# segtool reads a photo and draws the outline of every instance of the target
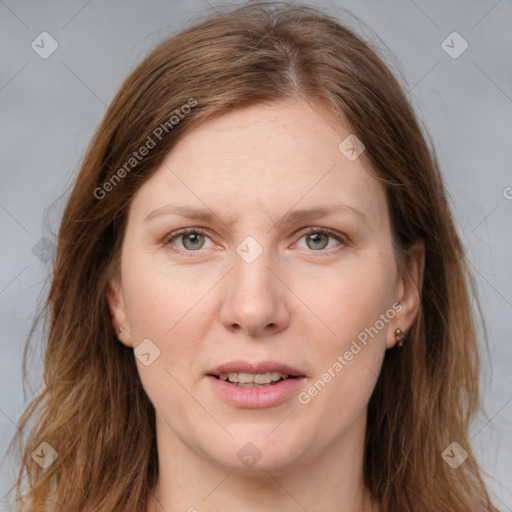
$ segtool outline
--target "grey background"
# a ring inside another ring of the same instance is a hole
[[[0,279],[1,356],[0,361],[0,449],[3,457],[24,406],[21,363],[23,348],[40,294],[44,291],[50,269],[46,256],[52,253],[65,191],[76,173],[89,140],[123,79],[156,43],[185,26],[198,13],[220,4],[203,0],[151,1],[92,0],[54,1],[0,0],[0,103],[1,115],[0,228],[2,241]],[[331,2],[313,2],[375,42],[395,72],[399,72],[417,113],[431,135],[440,160],[461,236],[473,265],[488,326],[491,352],[483,361],[483,402],[489,417],[478,417],[472,428],[474,446],[497,506],[504,511],[512,511],[512,344],[510,338],[512,311],[511,241],[512,199],[512,124],[512,1],[339,0]],[[51,34],[60,45],[48,59],[42,59],[30,46],[43,30]],[[448,55],[440,44],[455,30],[468,42],[468,49],[455,59]],[[8,454],[0,471],[0,499],[11,483],[16,460]],[[35,351],[28,375],[34,391],[40,387],[41,354]],[[345,8],[364,23],[344,12]]]

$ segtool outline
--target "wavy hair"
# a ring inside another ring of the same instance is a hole
[[[139,380],[133,353],[116,339],[106,301],[108,278],[117,270],[128,211],[134,194],[181,138],[207,119],[244,106],[298,99],[327,106],[336,121],[347,125],[365,145],[362,161],[385,186],[398,262],[402,261],[408,247],[419,239],[425,243],[426,255],[420,310],[403,348],[388,350],[368,408],[364,460],[364,481],[383,512],[495,512],[471,448],[468,432],[471,419],[481,405],[479,391],[480,355],[470,299],[474,290],[468,264],[453,221],[435,153],[400,84],[376,50],[337,19],[313,7],[259,3],[205,16],[158,45],[129,75],[111,103],[87,151],[62,216],[51,284],[43,310],[47,332],[45,336],[44,386],[26,408],[20,420],[17,438],[21,461],[16,483],[16,511],[26,512],[71,510],[79,512],[145,511],[158,476],[154,409]],[[470,454],[456,471],[443,460],[442,452],[455,440]],[[30,456],[43,440],[56,450],[58,458],[45,470]],[[134,152],[146,144],[149,137],[159,140],[144,156],[126,167]],[[29,340],[24,354],[24,373]]]

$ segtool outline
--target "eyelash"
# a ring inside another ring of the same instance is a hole
[[[312,253],[320,253],[318,254],[314,254],[315,257],[320,257],[326,254],[334,254],[341,250],[345,245],[349,245],[347,239],[343,236],[334,231],[327,228],[317,227],[319,228],[308,228],[304,231],[301,231],[299,240],[305,236],[314,233],[321,233],[335,239],[343,245],[336,248],[328,250],[320,250],[316,251],[309,249],[305,249]],[[163,240],[163,245],[167,247],[174,252],[187,255],[185,257],[193,257],[195,252],[202,252],[199,250],[195,251],[178,249],[171,246],[171,242],[181,236],[194,233],[203,235],[210,238],[205,230],[201,228],[185,228],[170,234]]]

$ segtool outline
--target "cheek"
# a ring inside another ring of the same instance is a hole
[[[309,276],[298,279],[294,290],[310,308],[317,318],[319,324],[319,331],[326,340],[330,338],[334,342],[324,344],[325,347],[340,349],[366,329],[371,327],[379,320],[380,316],[392,308],[396,275],[396,271],[393,257],[377,254],[365,258],[355,255],[337,269],[322,277]],[[379,321],[379,327],[384,337],[386,329],[381,326]]]
[[[201,342],[205,335],[202,323],[197,321],[198,311],[202,308],[197,299],[207,292],[207,284],[198,279],[191,279],[189,275],[174,268],[165,267],[149,253],[135,250],[135,244],[127,244],[122,263],[122,288],[131,341],[135,349],[143,342],[149,347],[151,365],[146,366],[142,358],[136,359],[141,380],[151,399],[157,399],[164,391],[169,392],[173,387],[178,385],[174,377],[181,382],[191,374]]]
[[[168,338],[180,318],[184,317],[198,299],[198,295],[203,287],[199,280],[176,268],[162,263],[163,257],[156,258],[149,252],[139,250],[127,244],[122,266],[123,297],[125,302],[127,316],[133,333],[137,336],[164,338]]]
[[[187,385],[187,381],[195,370],[194,366],[201,348],[201,344],[207,333],[207,326],[197,318],[203,304],[197,300],[208,291],[208,284],[198,280],[190,280],[188,275],[166,268],[161,268],[157,265],[144,263],[144,257],[126,259],[123,270],[123,291],[132,342],[135,348],[143,341],[150,340],[151,364],[146,366],[140,358],[135,359],[142,384],[154,406],[160,411],[169,411],[182,410],[188,398],[180,384]]]
[[[379,255],[346,266],[336,274],[335,278],[321,282],[315,293],[310,293],[311,304],[323,324],[319,328],[324,334],[316,339],[315,344],[316,373],[305,393],[299,398],[299,402],[307,407],[311,407],[310,412],[318,418],[324,417],[323,411],[330,411],[337,420],[331,421],[332,435],[339,426],[339,422],[344,422],[356,417],[364,410],[374,388],[381,366],[386,347],[385,343],[390,321],[395,317],[397,311],[393,307],[393,299],[395,275],[394,258],[385,259]],[[305,288],[302,293],[307,293]]]

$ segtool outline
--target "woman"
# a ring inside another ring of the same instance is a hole
[[[435,158],[396,79],[372,49],[349,30],[314,8],[251,5],[205,19],[159,45],[129,76],[111,104],[89,148],[63,216],[53,281],[47,304],[49,327],[44,389],[23,414],[19,430],[36,421],[23,446],[23,463],[17,484],[20,510],[125,511],[301,511],[495,511],[471,450],[467,427],[479,404],[477,342],[466,283],[467,267]]]

